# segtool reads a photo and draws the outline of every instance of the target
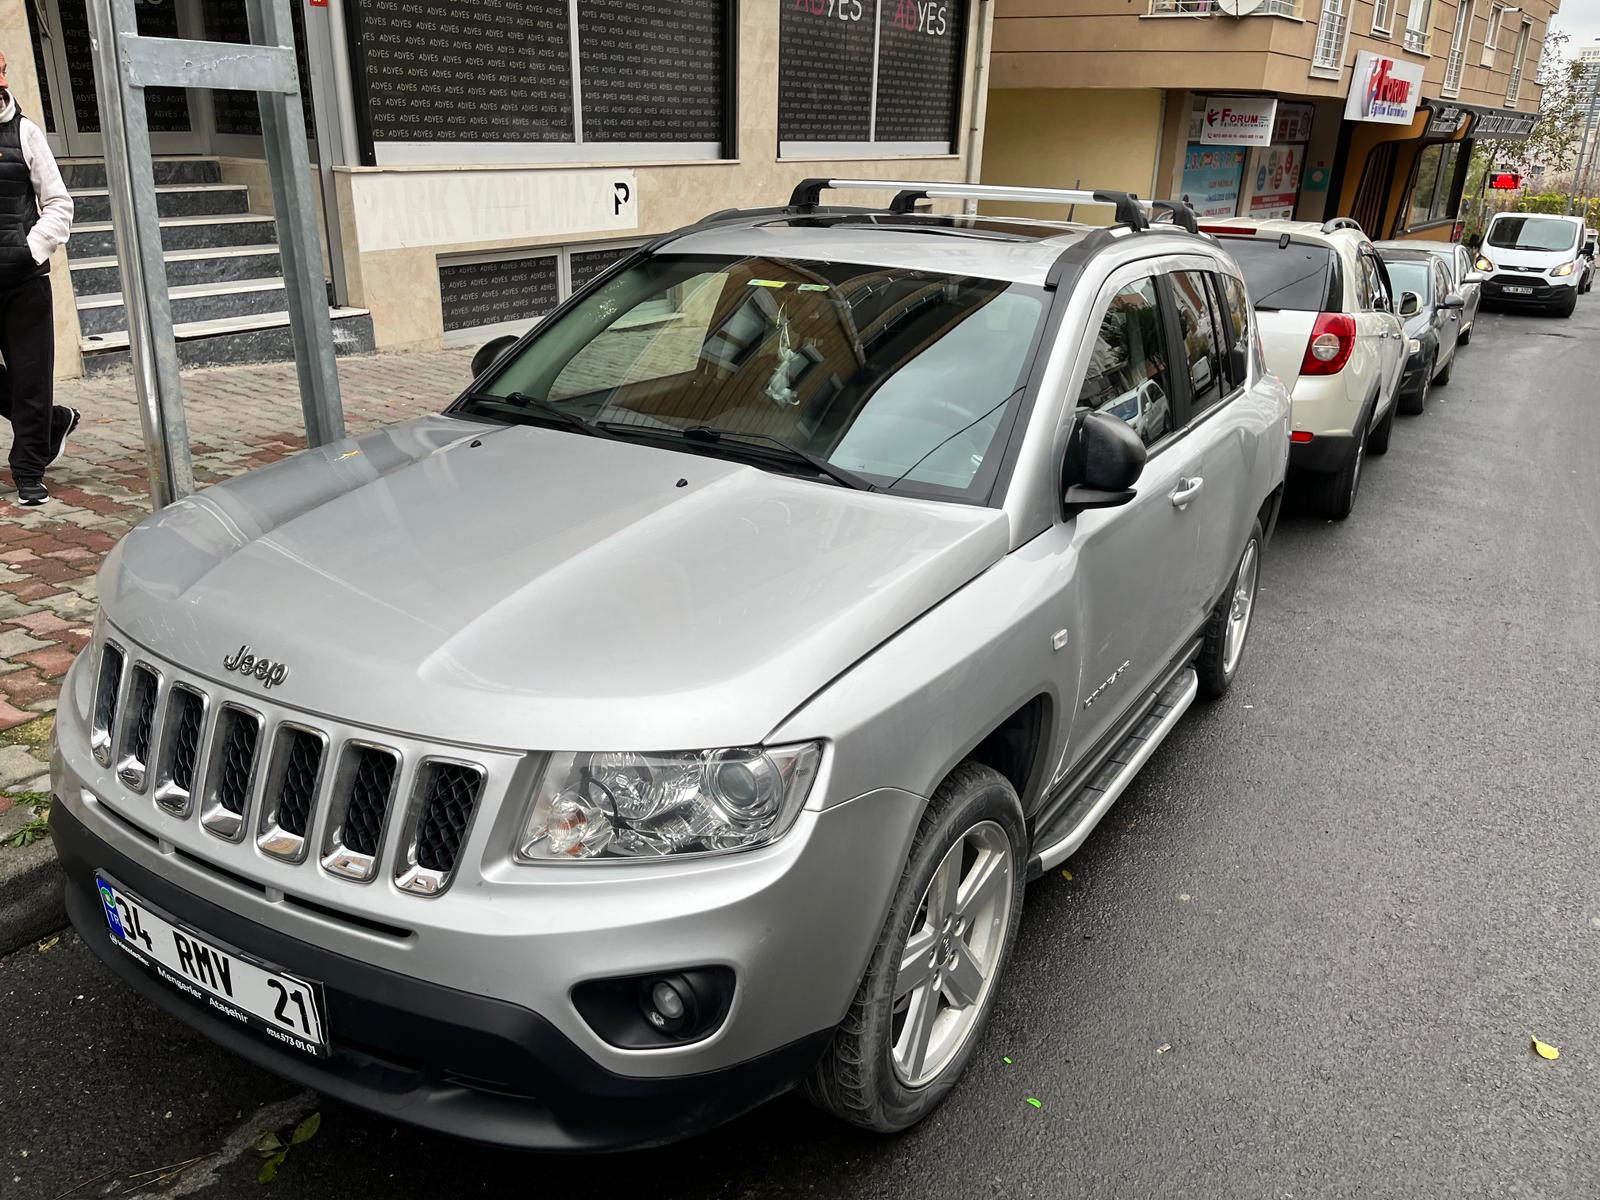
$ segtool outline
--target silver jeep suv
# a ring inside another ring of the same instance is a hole
[[[812,179],[783,208],[719,214],[646,246],[609,270],[501,355],[446,412],[301,454],[176,503],[142,523],[105,560],[96,638],[68,676],[55,729],[53,822],[75,927],[109,967],[154,1002],[249,1059],[346,1101],[475,1140],[549,1150],[659,1143],[715,1125],[796,1084],[842,1118],[879,1131],[906,1128],[938,1105],[972,1056],[1018,927],[1026,880],[1058,865],[1080,845],[1197,696],[1220,696],[1238,671],[1288,459],[1289,400],[1263,361],[1240,270],[1183,207],[1119,195]],[[917,212],[927,196],[1114,205],[1110,228]],[[886,209],[822,206],[827,187],[897,191]]]

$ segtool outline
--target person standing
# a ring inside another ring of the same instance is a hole
[[[43,479],[46,468],[59,458],[80,417],[77,410],[53,404],[54,324],[49,262],[53,252],[68,240],[74,207],[41,128],[22,115],[10,91],[4,55],[0,53],[0,361],[0,413],[10,420],[14,433],[9,462],[21,505],[35,507],[51,499]]]

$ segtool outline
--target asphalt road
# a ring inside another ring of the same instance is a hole
[[[555,1159],[491,1152],[416,1132],[297,1090],[197,1038],[110,979],[72,935],[0,962],[0,1005],[10,1034],[0,1062],[0,1193],[13,1200],[114,1194],[342,1198],[591,1194],[651,1197],[1406,1197],[1589,1197],[1600,1193],[1600,682],[1600,294],[1569,321],[1489,314],[1421,418],[1400,417],[1389,456],[1371,461],[1354,517],[1340,525],[1289,512],[1267,557],[1259,611],[1241,681],[1223,703],[1193,711],[1079,855],[1028,891],[1021,936],[990,1031],[964,1085],[927,1124],[893,1141],[856,1134],[785,1098],[719,1132],[664,1151],[597,1159]],[[255,1135],[321,1109],[321,1132],[292,1153],[269,1189],[256,1184]],[[205,1155],[157,1190],[153,1170]],[[1561,1048],[1559,1062],[1530,1053],[1531,1034]]]

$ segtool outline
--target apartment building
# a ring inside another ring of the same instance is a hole
[[[986,90],[974,85],[991,6],[974,0],[491,0],[466,6],[443,0],[294,0],[307,133],[317,179],[335,338],[341,352],[476,344],[499,332],[520,331],[632,246],[721,208],[782,203],[805,176],[975,180]],[[245,92],[155,89],[146,97],[181,361],[198,365],[287,356],[288,332],[256,99]],[[126,361],[127,334],[109,208],[85,0],[0,0],[0,39],[23,110],[43,124],[78,198],[78,228],[55,268],[61,374],[111,369]],[[140,34],[236,42],[248,39],[244,0],[139,0]]]
[[[996,0],[982,178],[989,182],[1116,187],[1146,195],[1186,197],[1202,216],[1296,217],[1303,220],[1352,215],[1375,237],[1440,237],[1454,232],[1472,146],[1483,139],[1527,137],[1538,110],[1537,64],[1557,1],[1518,0]]]

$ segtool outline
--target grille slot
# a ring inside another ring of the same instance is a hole
[[[455,869],[483,786],[483,773],[477,765],[443,760],[430,760],[423,765],[414,797],[415,816],[406,856],[407,860],[397,881],[401,888],[422,894],[436,895],[447,887]]]
[[[230,704],[223,704],[220,709],[213,737],[205,796],[201,819],[203,825],[213,833],[228,840],[238,840],[241,834],[257,768],[262,721],[256,713]]]
[[[322,861],[325,870],[363,882],[373,877],[384,829],[399,771],[400,757],[393,749],[372,744],[352,742],[345,749],[333,789],[333,799]]]
[[[119,777],[130,789],[140,792],[145,791],[161,679],[153,668],[139,662],[131,669],[120,755],[117,767]]]
[[[302,726],[286,723],[279,727],[265,794],[258,845],[264,852],[297,862],[303,858],[322,770],[326,741],[321,732]]]
[[[190,810],[202,742],[206,703],[200,693],[185,685],[175,684],[171,690],[163,736],[162,768],[155,795],[158,803],[176,816],[187,816]]]
[[[110,766],[112,757],[112,732],[115,726],[120,691],[126,658],[121,648],[108,640],[103,646],[96,688],[90,735],[92,753],[101,766]]]

